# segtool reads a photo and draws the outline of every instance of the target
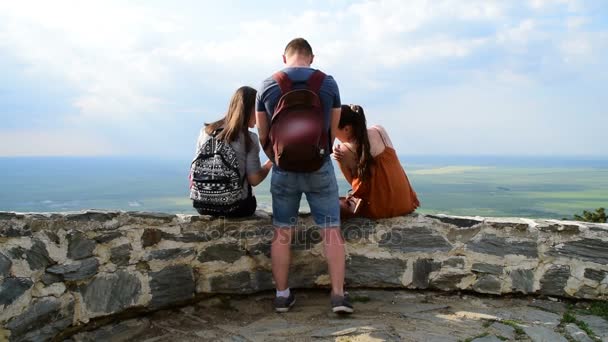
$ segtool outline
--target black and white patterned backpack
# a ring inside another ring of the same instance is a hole
[[[212,133],[210,137],[204,144],[201,150],[191,165],[191,181],[190,197],[194,202],[195,207],[202,208],[211,213],[225,214],[237,210],[242,199],[244,177],[241,177],[239,170],[239,162],[235,151],[229,144],[217,138],[218,133],[223,129],[218,129]]]

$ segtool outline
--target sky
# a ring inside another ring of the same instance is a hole
[[[146,156],[162,158],[191,158],[200,126],[223,116],[234,91],[243,84],[259,88],[263,79],[283,67],[281,56],[288,41],[295,37],[304,37],[311,43],[315,56],[315,66],[334,76],[340,87],[342,102],[362,105],[369,123],[385,126],[400,155],[522,155],[607,157],[608,153],[608,0],[484,0],[272,1],[122,0],[52,1],[0,0],[0,156]]]

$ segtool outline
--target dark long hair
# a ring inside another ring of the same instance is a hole
[[[352,128],[352,132],[357,143],[356,158],[357,156],[357,169],[359,177],[363,181],[367,180],[370,176],[371,172],[371,166],[374,162],[371,153],[370,144],[367,131],[365,114],[362,107],[358,105],[342,105],[341,110],[341,115],[339,123],[339,128],[341,129],[350,124]]]
[[[241,132],[244,135],[246,151],[250,151],[253,142],[248,133],[248,125],[253,113],[257,91],[253,88],[248,86],[242,86],[236,90],[232,97],[227,111],[225,117],[217,121],[205,125],[205,132],[209,135],[224,125],[224,129],[218,134],[217,138],[228,143],[232,142],[238,139]]]

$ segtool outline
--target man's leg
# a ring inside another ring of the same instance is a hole
[[[331,227],[329,228],[321,229],[321,233],[324,243],[324,248],[327,261],[333,295],[344,296],[345,259],[344,241],[339,227]]]
[[[291,241],[293,233],[293,229],[287,228],[279,228],[275,227],[271,248],[272,273],[276,286],[276,290],[283,291],[288,288],[288,276],[291,258]]]
[[[345,262],[345,254],[344,241],[341,234],[340,227],[340,207],[337,182],[331,162],[327,162],[318,171],[308,175],[308,188],[306,194],[313,218],[316,224],[320,227],[320,231],[324,242],[324,248],[327,260],[332,289],[331,302],[333,312],[340,313],[353,313],[353,308],[344,292]]]
[[[271,246],[271,258],[273,278],[274,279],[277,292],[274,301],[275,312],[286,312],[295,304],[295,297],[288,287],[288,276],[291,258],[291,241],[293,233],[293,229],[296,224],[301,196],[301,192],[298,188],[298,178],[297,174],[286,172],[273,167],[272,173],[271,186],[274,233]]]

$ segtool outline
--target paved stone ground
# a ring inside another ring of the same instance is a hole
[[[72,341],[138,341],[143,342],[172,341],[351,341],[505,341],[608,341],[608,322],[599,317],[578,315],[577,320],[586,322],[596,336],[592,338],[575,324],[559,324],[568,309],[567,304],[556,300],[514,297],[490,297],[415,291],[354,290],[351,294],[355,301],[355,314],[343,317],[330,313],[328,293],[324,291],[296,291],[297,303],[290,312],[283,314],[274,313],[271,306],[272,293],[247,296],[231,296],[215,297],[181,309],[160,311],[144,318],[135,319],[103,327],[94,331],[81,333],[72,337]]]

